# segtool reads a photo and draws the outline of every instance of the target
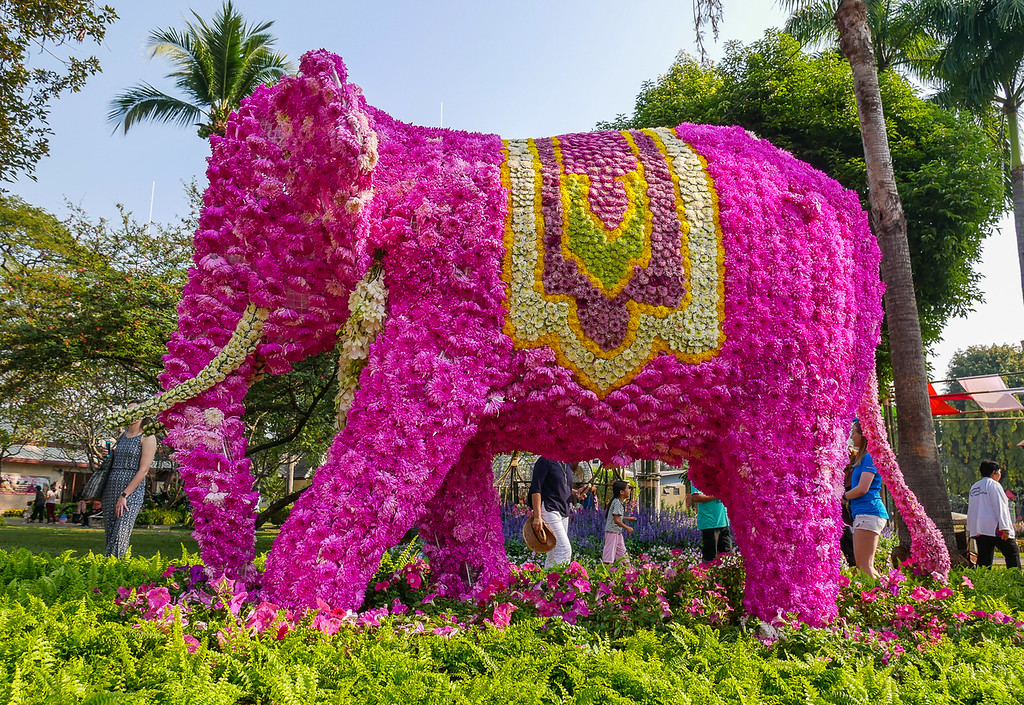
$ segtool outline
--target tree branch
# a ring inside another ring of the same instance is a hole
[[[337,367],[334,371],[322,390],[316,397],[300,421],[289,435],[283,438],[268,442],[247,450],[246,457],[251,457],[259,453],[290,442],[297,438],[301,431],[309,420],[320,402],[326,395],[337,375]]]
[[[296,501],[302,493],[306,491],[312,485],[299,489],[272,503],[256,517],[255,529],[261,528],[271,517],[274,514]]]

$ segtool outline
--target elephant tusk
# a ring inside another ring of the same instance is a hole
[[[383,328],[386,316],[387,290],[383,280],[382,269],[379,264],[375,264],[358,284],[350,295],[349,304],[350,315],[345,325],[338,333],[338,389],[335,399],[336,426],[339,431],[345,428],[349,409],[354,401],[354,395],[359,386],[361,372],[368,362],[369,347]]]
[[[165,391],[149,401],[111,414],[105,418],[109,426],[124,426],[148,416],[156,415],[179,403],[191,399],[208,390],[236,370],[255,349],[262,335],[262,331],[269,314],[269,309],[258,307],[250,303],[242,315],[229,341],[218,353],[197,375]]]

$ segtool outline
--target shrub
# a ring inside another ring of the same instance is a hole
[[[176,567],[162,559],[38,556],[26,550],[0,554],[0,701],[33,703],[202,703],[405,702],[428,703],[503,702],[716,703],[740,702],[893,703],[1015,703],[1024,683],[1024,574],[1015,570],[956,571],[947,587],[909,570],[888,572],[878,583],[849,579],[839,595],[840,619],[825,629],[782,622],[768,628],[743,611],[743,562],[735,555],[697,566],[688,550],[674,549],[667,557],[634,556],[634,566],[609,572],[601,565],[572,564],[549,572],[529,563],[515,569],[509,586],[480,586],[469,600],[434,595],[428,566],[415,539],[385,555],[363,610],[286,610],[265,601],[259,585],[209,579],[194,557],[184,553]]]

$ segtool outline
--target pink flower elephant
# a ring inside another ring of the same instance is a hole
[[[696,484],[725,500],[747,569],[746,607],[766,620],[790,613],[815,624],[834,616],[839,572],[840,495],[849,423],[857,411],[875,425],[878,409],[870,390],[881,316],[880,255],[856,196],[821,173],[740,129],[685,124],[669,129],[585,133],[530,141],[411,126],[366,105],[340,59],[322,50],[305,55],[299,74],[256,92],[232,118],[226,137],[214,140],[195,257],[166,360],[162,414],[194,508],[196,532],[208,570],[244,577],[254,557],[255,502],[241,418],[246,391],[256,371],[283,372],[296,360],[334,348],[363,301],[351,293],[375,285],[387,298],[343,426],[308,492],[297,503],[268,557],[265,585],[282,604],[357,608],[384,551],[418,525],[435,574],[452,593],[503,581],[508,572],[491,469],[492,454],[521,448],[559,459],[687,461]],[[901,481],[890,454],[878,463],[915,532],[916,559],[929,571],[949,570],[943,543]]]

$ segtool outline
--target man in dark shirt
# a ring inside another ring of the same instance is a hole
[[[41,486],[36,485],[35,488],[35,495],[33,503],[33,510],[29,520],[29,524],[33,521],[38,520],[41,524],[44,520],[44,514],[46,498]]]
[[[573,493],[573,474],[570,464],[563,462],[553,461],[540,456],[534,466],[530,489],[530,496],[533,513],[532,521],[535,532],[539,534],[542,528],[541,519],[546,523],[556,538],[555,548],[546,554],[545,568],[549,569],[557,564],[569,563],[572,556],[572,550],[568,535],[569,521],[569,500]]]

